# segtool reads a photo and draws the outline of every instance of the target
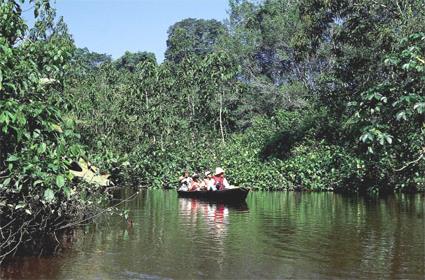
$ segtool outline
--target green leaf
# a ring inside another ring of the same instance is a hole
[[[56,131],[60,133],[64,132],[63,131],[60,125],[55,124],[51,124],[51,126],[52,130]]]
[[[2,182],[3,187],[5,187],[10,183],[11,179],[10,176],[8,179],[7,177],[3,183]]]
[[[8,115],[5,114],[5,113],[1,113],[3,114],[0,114],[0,123],[6,123],[7,125],[9,118],[8,120]]]
[[[50,189],[46,189],[44,193],[44,199],[48,202],[52,202],[54,199],[54,192],[49,188]]]
[[[58,175],[56,178],[56,185],[60,188],[62,188],[63,187],[65,183],[65,179],[62,175]]]
[[[362,135],[361,134],[360,140],[363,142],[367,142],[369,138],[370,141],[373,141],[373,135],[371,133],[367,132],[365,133]]]
[[[12,156],[8,157],[6,161],[9,162],[19,161],[18,160],[20,159],[15,155],[10,155]]]
[[[402,112],[397,113],[396,118],[398,121],[401,119],[407,120],[406,113],[405,111],[400,111]]]
[[[43,183],[43,180],[38,180],[34,181],[33,185],[35,186]]]
[[[63,191],[69,201],[70,195],[71,197],[71,192],[69,188],[68,187],[64,187],[63,190]]]
[[[23,208],[27,205],[25,204],[19,204],[15,206],[15,210]]]
[[[420,102],[416,104],[415,104],[413,108],[414,110],[418,110],[416,111],[421,114],[425,112],[425,102]]]
[[[39,153],[43,153],[45,152],[47,147],[45,143],[41,143],[38,148],[37,151]]]

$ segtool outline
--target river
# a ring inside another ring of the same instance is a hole
[[[309,279],[313,278],[326,279],[366,278],[371,279],[425,279],[425,232],[424,213],[425,197],[421,195],[393,195],[382,198],[328,193],[264,192],[250,193],[244,205],[228,205],[209,203],[196,200],[177,198],[175,191],[144,190],[133,199],[120,206],[129,208],[129,217],[134,223],[130,226],[122,217],[114,216],[74,231],[64,244],[65,248],[55,256],[18,258],[0,268],[0,279],[204,279]],[[128,196],[131,191],[127,190],[122,196]]]

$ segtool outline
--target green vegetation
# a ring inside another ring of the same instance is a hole
[[[22,18],[22,4],[12,1],[0,1],[0,195],[1,227],[8,230],[1,232],[0,247],[2,252],[13,252],[17,245],[31,243],[33,237],[55,231],[84,214],[94,202],[103,201],[101,188],[76,181],[68,172],[70,163],[83,156],[110,173],[118,186],[141,185],[160,187],[164,177],[176,178],[183,169],[202,172],[220,165],[225,169],[232,184],[267,190],[295,189],[349,191],[425,191],[425,155],[425,11],[423,1],[323,1],[302,0],[230,1],[229,19],[225,24],[212,20],[186,19],[170,27],[165,61],[159,65],[151,52],[126,53],[114,62],[110,56],[76,48],[62,19],[55,23],[54,11],[48,1],[35,0],[35,27],[29,29]]]
[[[18,246],[27,247],[36,254],[43,248],[48,249],[39,240],[54,236],[55,231],[80,218],[88,212],[93,201],[99,201],[103,195],[97,194],[98,187],[72,183],[69,168],[71,161],[84,155],[74,121],[66,117],[64,108],[69,106],[63,97],[64,79],[68,63],[72,58],[74,47],[73,43],[62,20],[54,24],[54,11],[46,1],[36,2],[34,12],[36,21],[34,29],[29,30],[22,18],[20,5],[12,1],[2,1],[0,7],[0,169],[0,263],[7,254],[13,253]],[[53,249],[55,244],[51,242]]]
[[[343,6],[340,2],[319,3],[307,1],[274,1],[256,3],[248,1],[232,1],[227,30],[215,21],[187,19],[170,27],[166,60],[158,66],[152,54],[126,54],[116,61],[106,61],[82,77],[76,73],[65,88],[66,99],[75,106],[68,112],[77,122],[83,143],[96,158],[97,164],[123,171],[120,181],[159,187],[163,177],[176,178],[183,169],[201,171],[220,165],[227,170],[232,183],[260,189],[286,189],[301,188],[313,190],[363,191],[424,190],[424,93],[424,55],[423,12],[420,1],[413,1],[402,6],[393,3],[381,2],[388,8],[382,16],[380,6],[369,0],[353,5],[348,1]],[[83,68],[94,54],[86,53],[75,62]],[[131,67],[122,67],[124,61],[133,61]]]

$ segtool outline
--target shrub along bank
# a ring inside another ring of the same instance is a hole
[[[73,182],[69,169],[71,162],[84,155],[74,121],[63,115],[63,108],[68,105],[63,98],[64,77],[66,70],[66,65],[72,56],[74,45],[63,22],[54,22],[54,11],[47,1],[35,1],[35,27],[29,30],[22,16],[22,5],[14,1],[1,1],[0,7],[0,193],[0,264],[6,256],[18,253],[36,254],[47,253],[56,247],[56,232],[66,228],[84,218],[94,209],[94,205],[105,199],[102,189],[88,184]]]
[[[153,187],[161,187],[161,178],[168,177],[170,181],[177,185],[176,179],[183,170],[202,173],[206,170],[213,170],[218,165],[225,169],[230,182],[235,185],[249,187],[255,190],[300,190],[325,191],[331,190],[340,191],[356,191],[361,187],[365,169],[364,161],[357,158],[338,146],[328,144],[324,141],[316,141],[304,135],[295,141],[284,132],[293,128],[293,120],[299,121],[301,117],[300,112],[281,112],[272,120],[264,118],[260,118],[253,122],[253,126],[243,133],[233,135],[224,143],[219,139],[208,137],[192,144],[190,148],[174,147],[174,151],[157,151],[150,156],[145,152],[142,160],[135,159],[131,166],[140,168],[140,170],[132,169],[135,173],[140,172]],[[295,142],[282,155],[282,148],[275,151],[265,150],[267,139],[272,139],[275,144],[288,145],[288,142]],[[292,122],[288,123],[289,118]]]

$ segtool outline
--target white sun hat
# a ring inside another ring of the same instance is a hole
[[[224,173],[224,170],[222,168],[218,167],[215,169],[215,176],[220,174]]]

